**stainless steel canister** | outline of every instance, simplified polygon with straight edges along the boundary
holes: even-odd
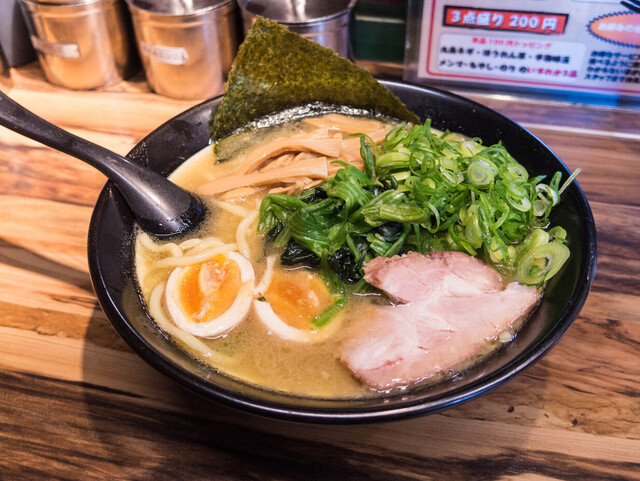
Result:
[[[138,64],[128,15],[123,0],[21,0],[21,5],[30,34],[32,43],[36,50],[47,80],[51,83],[72,89],[92,89],[116,84],[136,71]]]
[[[225,81],[238,47],[238,21],[235,0],[127,0],[133,19],[138,45],[146,75],[152,89],[160,94],[175,98],[192,99],[215,96],[223,93]]]
[[[248,31],[254,23],[257,15],[269,18],[287,26],[290,30],[302,36],[315,41],[321,45],[331,48],[344,57],[350,57],[349,23],[351,11],[356,4],[356,0],[320,0],[316,1],[302,0],[237,0],[242,12],[244,31]]]

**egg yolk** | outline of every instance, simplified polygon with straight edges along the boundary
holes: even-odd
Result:
[[[210,261],[202,264],[186,267],[182,279],[180,294],[180,302],[185,312],[190,315],[194,322],[205,322],[217,317],[223,313],[233,304],[241,284],[240,270],[237,263],[220,254]]]
[[[274,312],[282,321],[291,326],[300,329],[307,329],[314,318],[334,301],[325,283],[317,276],[303,270],[294,270],[275,273],[269,287],[264,295],[265,299],[271,306]]]

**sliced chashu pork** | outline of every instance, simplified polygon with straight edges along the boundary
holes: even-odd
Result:
[[[416,252],[411,252],[403,256],[385,257],[376,257],[364,266],[365,280],[370,284],[382,290],[396,301],[406,303],[433,295],[436,291],[448,295],[458,297],[471,296],[486,292],[498,291],[504,289],[504,281],[497,271],[487,266],[481,261],[476,258],[460,252],[433,252],[428,255],[423,255]]]
[[[513,282],[504,287],[501,275],[475,258],[459,252],[435,252],[428,255],[415,253],[389,258],[377,258],[365,265],[365,280],[383,290],[393,299],[406,303],[395,306],[372,307],[370,312],[351,326],[349,335],[341,345],[340,358],[358,378],[375,389],[384,390],[422,380],[456,367],[480,352],[486,344],[527,314],[538,301],[540,293],[534,288]]]

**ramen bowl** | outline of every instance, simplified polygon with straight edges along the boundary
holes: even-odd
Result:
[[[417,386],[394,394],[352,399],[328,399],[308,398],[264,389],[230,377],[198,362],[164,336],[155,326],[146,312],[134,279],[133,248],[134,220],[122,198],[111,184],[107,183],[98,200],[91,220],[89,236],[89,267],[94,288],[102,308],[118,333],[149,364],[193,391],[210,399],[244,411],[271,417],[302,422],[335,423],[371,422],[397,419],[436,412],[475,398],[509,380],[536,362],[558,342],[578,315],[586,299],[595,273],[597,248],[595,224],[589,205],[577,182],[573,182],[563,194],[561,203],[554,209],[551,221],[566,228],[571,256],[561,272],[551,280],[539,305],[511,343],[460,374],[437,383]],[[512,155],[533,175],[545,174],[549,178],[559,170],[565,179],[571,174],[558,157],[530,132],[502,115],[475,102],[444,91],[396,82],[382,82],[421,118],[431,118],[433,127],[481,138],[486,146],[501,141]],[[129,159],[167,176],[186,160],[209,143],[208,119],[221,102],[219,97],[207,101],[173,118],[147,136],[128,154]]]

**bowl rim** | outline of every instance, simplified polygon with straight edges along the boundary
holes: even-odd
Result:
[[[139,356],[156,369],[192,391],[233,408],[272,418],[299,422],[333,424],[348,424],[397,420],[441,411],[470,400],[495,388],[524,371],[548,353],[562,338],[577,317],[587,298],[596,270],[597,248],[596,228],[592,213],[584,192],[576,181],[578,201],[586,216],[581,220],[585,223],[587,237],[586,242],[588,259],[586,274],[577,284],[576,290],[554,325],[525,351],[503,366],[483,377],[462,386],[433,397],[426,402],[422,400],[411,401],[399,406],[388,406],[343,408],[339,411],[321,407],[290,406],[284,403],[261,400],[245,394],[231,391],[216,385],[186,370],[160,353],[140,335],[117,305],[104,280],[99,264],[96,232],[115,190],[111,182],[107,182],[99,195],[90,222],[88,240],[88,256],[91,281],[102,310],[118,333]],[[564,163],[538,137],[507,117],[477,102],[441,89],[397,81],[381,81],[385,86],[402,88],[434,94],[457,101],[461,101],[476,109],[487,111],[520,128],[547,150],[558,164],[568,171]],[[137,147],[144,143],[158,131],[175,121],[201,110],[220,100],[222,95],[199,103],[165,122],[143,138],[127,155],[128,158]]]

